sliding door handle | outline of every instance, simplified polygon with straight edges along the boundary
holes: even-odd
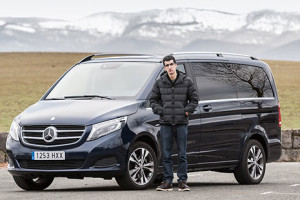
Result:
[[[210,105],[205,105],[202,107],[205,112],[211,112],[212,110],[212,106]]]

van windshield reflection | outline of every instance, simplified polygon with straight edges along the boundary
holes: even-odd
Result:
[[[157,65],[156,63],[134,62],[113,62],[109,63],[83,63],[76,66],[69,71],[56,85],[45,99],[47,100],[58,99],[74,99],[87,98],[114,99],[114,97],[134,97],[139,93],[152,74]]]

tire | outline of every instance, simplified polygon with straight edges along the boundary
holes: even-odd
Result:
[[[124,175],[116,177],[115,178],[120,187],[124,189],[137,190],[141,190],[149,188],[153,184],[157,170],[157,158],[155,153],[153,149],[147,144],[143,142],[137,142],[130,148],[128,154],[126,171]]]
[[[242,159],[240,163],[238,165],[234,172],[234,175],[239,184],[259,184],[262,180],[264,176],[266,168],[266,160],[265,151],[260,142],[259,142],[255,140],[250,140],[246,146],[245,150],[243,153]]]
[[[16,184],[21,188],[25,190],[43,190],[50,186],[54,179],[52,176],[51,178],[45,177],[39,177],[35,179],[31,178],[26,178],[22,176],[13,176],[13,178]]]

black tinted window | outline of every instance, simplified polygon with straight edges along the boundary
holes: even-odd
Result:
[[[199,92],[200,100],[211,100],[224,99],[237,98],[236,90],[232,72],[227,64],[221,63],[205,63],[195,62],[191,64],[194,71],[197,84]]]
[[[270,82],[267,75],[263,69],[258,67],[250,66],[246,65],[230,64],[230,68],[232,69],[233,76],[236,82],[236,85],[239,99],[240,98],[244,98],[263,97],[272,97],[274,96],[272,90]]]

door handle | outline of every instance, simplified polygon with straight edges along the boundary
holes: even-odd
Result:
[[[211,112],[212,110],[212,106],[210,105],[205,105],[202,107],[205,112]]]

